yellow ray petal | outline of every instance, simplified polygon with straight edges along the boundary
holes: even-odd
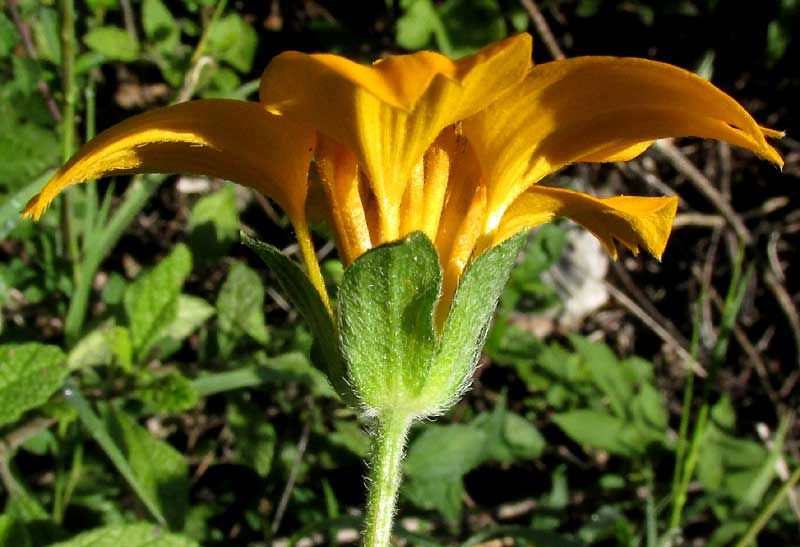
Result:
[[[371,248],[372,244],[364,206],[360,190],[359,170],[354,155],[345,147],[320,134],[316,154],[315,165],[327,198],[330,216],[337,245],[345,266],[349,265],[356,258]]]
[[[600,199],[576,191],[540,186],[534,186],[518,197],[507,210],[494,236],[494,244],[498,244],[523,229],[533,227],[563,216],[573,220],[593,233],[613,257],[618,257],[614,240],[618,240],[636,254],[640,246],[660,260],[669,237],[679,201],[677,196],[665,197],[644,197],[622,196]]]
[[[463,124],[463,129],[479,158],[490,191],[488,232],[496,226],[508,205],[528,187],[567,164],[579,161],[619,161],[629,159],[640,153],[656,138],[694,136],[724,140],[748,149],[778,165],[782,163],[780,156],[765,140],[765,136],[776,137],[780,132],[762,129],[736,101],[705,80],[685,70],[662,63],[634,58],[585,57],[547,63],[533,67],[525,79],[506,95]]]
[[[439,328],[443,325],[448,313],[457,287],[462,274],[472,256],[476,245],[481,235],[481,228],[485,217],[486,207],[486,190],[485,186],[479,186],[473,194],[468,208],[464,210],[459,229],[450,246],[449,251],[445,256],[439,248],[440,258],[443,262],[442,296],[437,304],[436,315],[436,323]]]
[[[218,177],[250,186],[275,199],[296,223],[303,223],[308,171],[315,144],[314,130],[268,113],[260,103],[229,100],[199,100],[157,109],[132,117],[106,130],[80,149],[70,160],[27,205],[23,214],[38,219],[56,195],[68,186],[107,176],[148,172],[197,174]]]
[[[274,57],[261,78],[260,98],[270,111],[315,126],[320,132],[350,148],[356,155],[376,197],[381,217],[381,240],[386,241],[398,238],[400,227],[399,209],[407,182],[414,167],[443,128],[480,110],[522,79],[530,63],[531,37],[524,34],[490,45],[474,55],[453,61],[431,51],[387,58],[368,67],[337,56],[288,52]]]

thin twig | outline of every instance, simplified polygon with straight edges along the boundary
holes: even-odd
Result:
[[[19,33],[27,56],[33,61],[37,60],[37,54],[31,37],[30,30],[21,17],[19,10],[18,0],[8,0],[8,7],[13,21]],[[44,79],[40,79],[37,83],[37,88],[44,99],[51,117],[57,122],[60,122],[62,118],[59,108],[52,94],[48,84]]]
[[[709,200],[722,215],[737,235],[745,244],[749,245],[753,243],[753,236],[746,227],[740,217],[732,207],[726,198],[717,190],[703,173],[669,140],[663,139],[655,142],[653,148],[679,172],[687,178],[697,190]]]
[[[615,273],[624,286],[627,291],[633,298],[651,318],[669,332],[672,337],[676,340],[681,347],[687,348],[690,346],[689,342],[670,320],[664,316],[631,278],[629,272],[617,261],[613,261],[612,266]]]
[[[719,228],[723,227],[725,224],[725,220],[721,215],[696,213],[684,213],[676,215],[673,225],[673,230],[675,230],[686,227],[696,227]]]
[[[138,31],[137,31],[135,14],[132,8],[130,0],[120,0],[120,4],[122,9],[124,25],[127,32],[134,41],[135,43],[139,43]]]
[[[758,350],[750,340],[747,334],[739,325],[735,325],[733,331],[735,339],[747,356],[761,382],[762,387],[775,407],[778,414],[780,414],[783,408],[781,397],[772,386],[769,381],[769,374],[767,366]],[[721,297],[713,288],[709,286],[709,291],[710,299],[714,304],[718,311],[721,311],[724,304]]]
[[[29,422],[12,431],[0,440],[0,478],[7,492],[11,493],[15,492],[17,485],[12,475],[8,464],[10,457],[16,449],[36,434],[54,424],[56,420],[49,418],[37,418]]]
[[[534,0],[519,0],[529,14],[534,25],[537,31],[551,55],[554,59],[559,60],[564,59],[565,56],[549,26]]]
[[[622,306],[646,325],[663,341],[674,348],[682,360],[682,364],[695,372],[698,376],[705,377],[707,374],[705,370],[692,356],[689,350],[684,346],[665,328],[655,320],[636,303],[623,292],[608,281],[604,281],[604,286],[615,300]]]
[[[800,317],[792,299],[785,287],[773,272],[768,270],[762,274],[762,278],[770,291],[776,299],[790,326],[794,340],[796,349],[796,362],[800,368]]]
[[[270,529],[272,535],[276,534],[286,510],[293,489],[298,476],[303,457],[307,448],[310,433],[312,417],[309,411],[309,418],[305,421],[297,447],[297,453],[294,460],[284,489],[276,509]],[[307,399],[310,411],[313,407],[313,399],[309,396]]]

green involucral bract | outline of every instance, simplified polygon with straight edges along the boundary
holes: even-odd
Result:
[[[242,242],[256,253],[267,265],[276,277],[279,284],[301,313],[313,335],[312,360],[315,366],[326,374],[331,385],[340,397],[348,404],[355,404],[352,392],[346,381],[346,370],[332,320],[319,294],[300,267],[275,247],[252,238],[241,232]]]
[[[463,274],[449,313],[440,332],[436,329],[434,317],[441,291],[442,273],[438,254],[430,240],[419,231],[399,241],[374,248],[355,260],[345,273],[339,290],[335,318],[336,330],[319,296],[299,267],[273,247],[242,235],[244,242],[261,256],[276,275],[281,286],[301,311],[315,337],[315,359],[339,394],[348,403],[356,402],[369,414],[422,418],[439,414],[456,402],[471,380],[496,305],[524,239],[523,232],[491,249],[474,261]]]

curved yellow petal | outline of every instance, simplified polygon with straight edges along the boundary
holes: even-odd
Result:
[[[495,245],[514,235],[524,228],[530,228],[561,217],[567,217],[591,231],[600,241],[612,257],[618,257],[614,240],[618,240],[636,254],[640,246],[656,258],[661,258],[671,231],[679,200],[677,196],[665,197],[644,197],[622,196],[600,199],[576,191],[540,186],[534,186],[518,197],[507,210],[494,236]]]
[[[580,161],[618,161],[630,159],[643,151],[656,138],[691,136],[724,140],[747,149],[779,165],[783,163],[780,157],[764,138],[780,136],[779,132],[762,129],[736,101],[705,80],[685,70],[666,64],[642,59],[603,57],[583,57],[542,64],[533,67],[525,79],[506,95],[464,123],[463,130],[478,155],[490,191],[487,233],[494,228],[511,202],[529,187],[564,165]]]
[[[367,178],[377,201],[381,217],[381,241],[387,241],[398,238],[400,229],[400,205],[413,170],[443,128],[479,111],[523,78],[530,63],[531,37],[523,34],[488,46],[474,55],[455,61],[429,51],[392,57],[367,66],[333,55],[286,52],[272,59],[261,78],[260,99],[270,111],[314,126],[322,133],[352,150]]]
[[[80,149],[51,179],[42,191],[28,203],[22,214],[38,219],[56,195],[68,186],[107,176],[148,172],[197,174],[223,178],[255,188],[276,200],[296,223],[304,221],[308,171],[315,144],[315,134],[312,129],[271,114],[259,103],[229,100],[199,100],[156,109],[130,118],[104,131]]]

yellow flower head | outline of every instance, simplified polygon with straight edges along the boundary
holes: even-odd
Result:
[[[764,138],[782,135],[760,127],[738,103],[708,82],[684,70],[666,64],[635,58],[583,57],[531,66],[531,36],[522,34],[487,46],[476,54],[454,61],[431,51],[392,57],[365,66],[335,55],[287,52],[274,57],[262,76],[259,103],[228,100],[201,100],[157,109],[129,119],[105,131],[82,148],[28,204],[23,214],[37,218],[64,187],[104,176],[144,172],[181,172],[219,177],[250,186],[273,198],[286,212],[294,226],[311,280],[325,299],[325,290],[310,240],[307,216],[321,215],[331,226],[345,266],[371,248],[422,230],[436,246],[444,270],[443,305],[449,305],[461,274],[471,258],[519,231],[566,215],[594,233],[612,255],[616,255],[615,239],[636,253],[640,246],[659,259],[666,245],[677,206],[677,196],[654,198],[620,196],[601,200],[578,192],[535,185],[546,176],[570,163],[624,161],[639,155],[657,138],[689,136],[719,139],[741,146],[781,166],[783,160]]]

